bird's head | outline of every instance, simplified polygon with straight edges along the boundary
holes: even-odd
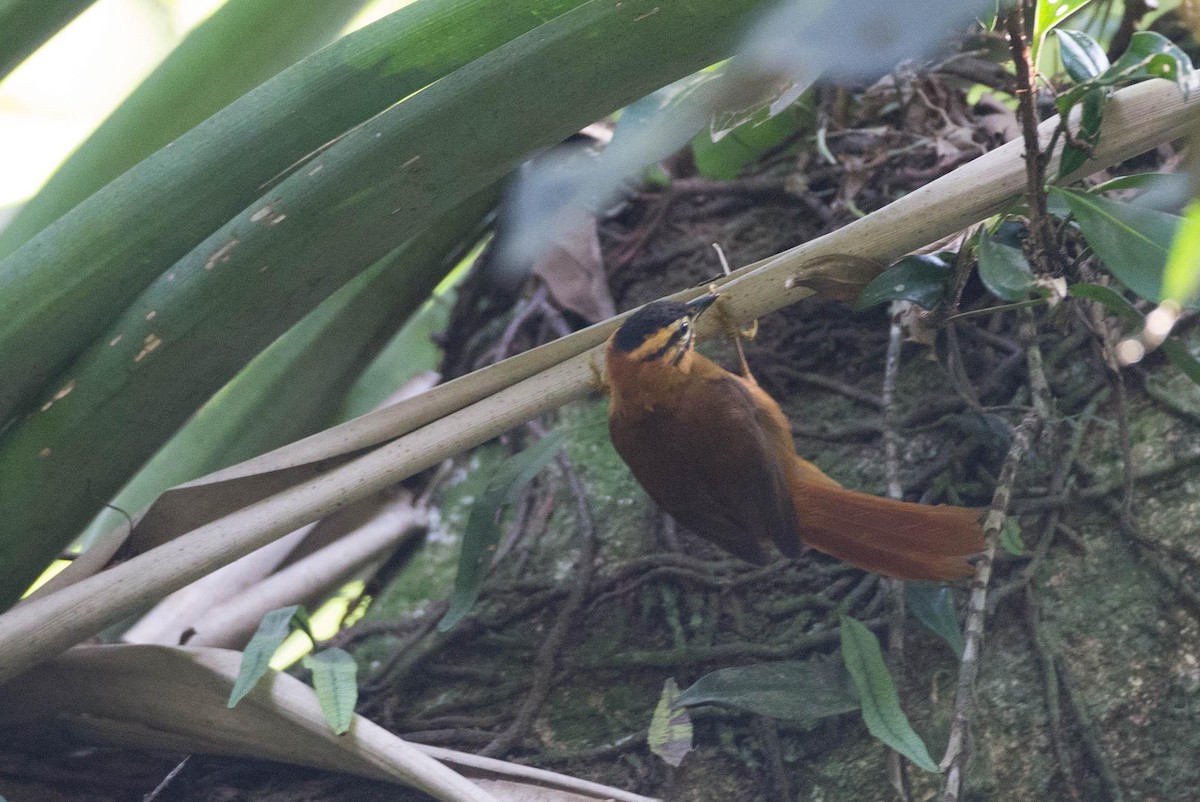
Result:
[[[695,321],[719,296],[709,293],[686,303],[659,301],[646,305],[628,318],[612,337],[609,344],[609,359],[618,358],[626,362],[649,365],[660,364],[678,367],[693,348]]]

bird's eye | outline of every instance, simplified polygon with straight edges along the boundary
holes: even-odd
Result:
[[[689,323],[688,319],[684,319],[680,326],[680,332],[687,332],[689,328]]]

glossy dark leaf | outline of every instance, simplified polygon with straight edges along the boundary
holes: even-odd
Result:
[[[501,533],[500,521],[504,509],[515,500],[521,489],[533,479],[557,454],[565,435],[565,430],[556,430],[519,453],[513,455],[498,466],[483,492],[472,507],[464,530],[462,548],[454,589],[447,612],[438,625],[439,631],[448,631],[469,612],[478,597],[480,585],[486,573]]]
[[[929,630],[943,639],[960,659],[965,645],[955,606],[953,592],[946,584],[931,582],[905,582],[904,587],[906,604],[909,611]]]
[[[339,735],[345,733],[352,723],[358,696],[356,660],[347,652],[335,647],[305,656],[302,664],[312,672],[312,680],[321,709],[334,732]]]
[[[693,706],[704,704],[719,704],[747,712],[800,723],[807,728],[815,725],[820,719],[859,709],[858,698],[851,680],[842,662],[828,656],[819,656],[801,661],[783,661],[725,668],[705,675],[681,693],[676,705]]]
[[[979,276],[989,291],[998,298],[1005,301],[1018,301],[1026,299],[1034,289],[1034,281],[1031,269],[1022,251],[1018,248],[1001,244],[984,230],[980,232],[978,247],[978,262]]]
[[[1065,200],[1076,220],[1085,239],[1110,272],[1131,290],[1145,299],[1157,302],[1162,299],[1162,286],[1169,245],[1179,227],[1182,218],[1138,205],[1116,201],[1076,191],[1053,188],[1053,192]]]
[[[864,721],[872,735],[922,769],[931,772],[939,771],[924,743],[912,728],[899,703],[899,699],[876,636],[861,622],[844,615],[839,618],[842,655],[859,696]]]
[[[1132,325],[1141,326],[1144,321],[1143,315],[1123,296],[1111,288],[1101,285],[1086,283],[1070,285],[1068,292],[1071,296],[1088,299],[1100,303],[1109,311],[1117,315]]]
[[[1054,32],[1058,40],[1061,59],[1068,74],[1075,82],[1080,83],[1099,76],[1110,67],[1110,62],[1103,48],[1089,35],[1080,31],[1055,28]]]
[[[945,286],[951,272],[943,260],[933,255],[905,256],[885,270],[869,283],[859,296],[854,307],[860,310],[894,300],[906,300],[930,310],[937,306],[943,296]]]

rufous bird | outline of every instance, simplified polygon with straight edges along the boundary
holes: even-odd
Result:
[[[687,303],[653,302],[632,315],[608,340],[606,353],[607,381],[611,394],[608,416],[612,443],[648,495],[681,525],[743,559],[760,564],[769,560],[769,543],[790,558],[799,555],[803,544],[877,574],[911,580],[946,580],[972,573],[969,557],[985,548],[977,510],[945,505],[932,506],[903,502],[846,489],[796,453],[789,424],[778,404],[758,384],[743,363],[743,375],[733,374],[694,350],[696,318],[718,298],[712,292]]]

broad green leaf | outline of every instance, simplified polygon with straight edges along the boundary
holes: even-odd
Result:
[[[823,655],[800,661],[783,661],[725,668],[705,675],[681,693],[675,703],[677,707],[717,704],[760,715],[797,722],[806,727],[813,727],[821,719],[859,709],[859,701],[843,662],[829,656]]]
[[[9,73],[84,10],[93,4],[96,0],[0,0],[0,80],[4,79]]]
[[[894,263],[871,281],[856,300],[855,309],[862,310],[881,303],[896,300],[910,301],[928,310],[934,309],[943,298],[946,283],[950,276],[949,268],[941,258],[931,255],[907,256]]]
[[[1037,0],[1034,21],[1033,36],[1030,44],[1033,63],[1037,65],[1041,47],[1049,31],[1064,21],[1072,14],[1087,4],[1090,0]]]
[[[321,709],[334,732],[340,735],[348,731],[353,720],[358,694],[356,660],[347,652],[337,647],[306,655],[303,659],[303,665],[312,672],[312,679]]]
[[[69,386],[70,393],[0,437],[0,518],[9,517],[0,546],[0,605],[15,598],[111,495],[194,411],[262,349],[345,282],[518,165],[532,149],[551,145],[653,88],[727,55],[739,27],[762,0],[699,0],[654,13],[650,0],[631,0],[620,5],[591,1],[496,49],[364,123],[284,179],[166,271],[39,396],[39,406]],[[11,358],[3,346],[6,321],[0,313],[0,364]],[[41,235],[4,261],[8,264],[43,240]],[[63,319],[50,328],[70,330],[74,321]],[[44,234],[56,236],[67,229],[58,223]],[[155,204],[132,198],[139,210]],[[0,304],[10,300],[0,289]]]
[[[1065,69],[1073,81],[1080,83],[1097,77],[1110,67],[1110,62],[1102,47],[1089,35],[1080,31],[1063,29],[1058,29],[1054,31],[1058,40],[1060,55]]]
[[[650,724],[647,739],[650,751],[672,766],[679,766],[686,754],[692,750],[693,742],[693,726],[688,712],[678,704],[680,692],[673,678],[668,678],[665,683]]]
[[[1017,556],[1022,556],[1025,552],[1025,546],[1021,534],[1021,528],[1018,520],[1011,516],[1006,519],[1002,528],[999,534],[999,545],[1011,554]]]
[[[271,657],[302,619],[304,630],[308,630],[306,613],[298,604],[268,612],[262,619],[256,632],[244,649],[237,679],[231,691],[227,707],[232,708],[253,689],[258,682],[269,670]],[[297,618],[303,613],[303,619]]]
[[[904,582],[906,608],[929,630],[943,639],[960,659],[964,648],[964,640],[957,614],[952,591],[946,584],[932,582]]]
[[[998,298],[1005,301],[1019,301],[1028,298],[1035,286],[1032,271],[1021,249],[1002,244],[990,235],[983,229],[979,234],[978,249],[978,269],[980,278],[989,291]]]
[[[1139,296],[1157,302],[1162,300],[1162,285],[1168,246],[1180,225],[1180,217],[1137,205],[1120,202],[1077,191],[1052,188],[1053,192],[1065,200],[1076,220],[1085,239],[1112,274]]]
[[[197,412],[119,492],[111,505],[131,513],[143,509],[167,489],[307,436],[334,422],[331,413],[342,405],[347,390],[393,332],[409,318],[475,237],[497,200],[500,189],[495,185],[461,206],[441,222],[404,245],[341,288],[257,356]],[[88,526],[78,544],[85,547],[102,533],[128,523],[123,514],[106,507]],[[420,371],[436,368],[436,361],[421,364],[417,348],[407,349],[408,365]],[[398,381],[375,397],[375,404],[399,386]],[[439,353],[431,342],[427,345],[434,355]]]
[[[897,692],[887,667],[877,638],[865,625],[853,618],[843,615],[839,617],[842,655],[859,697],[864,721],[872,735],[922,769],[936,774],[938,769],[921,738],[914,732],[900,706]]]
[[[146,157],[165,146],[259,84],[335,38],[367,0],[348,0],[332,3],[322,0],[229,0],[187,36],[128,98],[67,158],[37,195],[25,204],[0,236],[0,258]]]
[[[557,454],[566,435],[566,429],[557,429],[520,452],[511,456],[496,468],[484,491],[473,505],[463,532],[462,547],[454,589],[447,612],[437,626],[440,631],[447,631],[460,621],[471,609],[478,597],[481,584],[501,535],[501,520],[504,509],[516,500],[519,493]]]
[[[1164,296],[1174,300],[1182,306],[1195,300],[1200,283],[1200,200],[1192,202],[1186,211],[1170,247],[1164,274]]]
[[[106,328],[155,278],[171,274],[171,266],[285,176],[297,172],[298,165],[360,123],[504,43],[580,4],[584,0],[530,0],[523,15],[494,0],[442,0],[414,3],[330,45],[264,83],[108,184],[29,241],[10,225],[0,237],[0,321],[0,431],[14,414],[34,408],[37,393],[89,344],[103,343]],[[408,237],[400,236],[385,250],[341,275],[340,284]],[[272,193],[243,216],[239,227],[278,196]]]

